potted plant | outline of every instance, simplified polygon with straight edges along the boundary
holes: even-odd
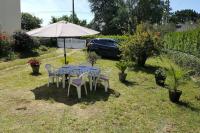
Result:
[[[100,57],[94,52],[89,52],[87,56],[87,59],[89,63],[93,66],[94,66],[94,65]]]
[[[159,68],[159,69],[155,71],[155,76],[156,84],[161,85],[159,86],[164,86],[165,85],[165,81],[167,76],[165,70],[161,68]]]
[[[178,76],[174,68],[171,66],[172,74],[174,82],[173,86],[170,88],[169,89],[169,94],[170,102],[171,100],[174,104],[175,103],[179,102],[180,96],[182,95],[182,91],[180,90],[178,90],[178,86],[180,85],[180,78],[182,77],[178,77]]]
[[[33,58],[29,60],[28,63],[32,68],[33,74],[39,74],[39,70],[41,62],[35,58]]]
[[[126,61],[118,61],[120,62],[116,63],[116,67],[122,72],[119,72],[119,79],[121,82],[125,82],[126,81],[127,73],[125,73],[126,69],[127,69],[128,65]]]

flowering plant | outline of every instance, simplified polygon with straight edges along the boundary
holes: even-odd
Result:
[[[7,41],[8,40],[8,36],[5,34],[1,34],[0,32],[0,41]]]
[[[94,66],[94,65],[100,57],[94,52],[89,52],[87,56],[87,59],[89,63],[91,63],[92,66]]]
[[[40,61],[35,58],[33,58],[29,60],[28,63],[29,64],[32,66],[38,66],[42,63]]]

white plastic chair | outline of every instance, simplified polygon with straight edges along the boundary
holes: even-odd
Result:
[[[77,90],[78,97],[80,100],[81,96],[81,87],[84,85],[86,96],[87,94],[86,82],[88,78],[88,73],[84,73],[82,74],[77,78],[70,78],[69,80],[68,93],[68,97],[69,95],[71,85],[75,86]]]
[[[101,72],[97,78],[96,77],[95,84],[95,90],[96,92],[97,84],[102,84],[104,86],[105,90],[105,92],[108,92],[108,88],[110,88],[109,79],[109,74],[111,70],[109,70]]]
[[[58,70],[54,68],[51,64],[46,64],[45,67],[48,73],[49,78],[48,81],[48,85],[47,86],[49,87],[51,80],[54,84],[54,79],[56,79],[57,89],[59,86],[59,77],[60,77],[62,76],[57,73]]]

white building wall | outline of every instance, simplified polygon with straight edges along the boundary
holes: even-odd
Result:
[[[14,31],[22,29],[21,28],[21,15],[20,4],[20,0],[0,0],[0,28],[1,32],[5,32],[9,34],[12,34]]]

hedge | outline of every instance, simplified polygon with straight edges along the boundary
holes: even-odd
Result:
[[[200,75],[200,58],[197,57],[192,55],[181,52],[170,50],[166,50],[163,52],[167,53],[167,56],[175,62],[175,63],[184,68],[192,70],[194,74],[199,75]]]
[[[81,39],[86,39],[87,40],[97,38],[108,38],[116,40],[120,42],[121,42],[128,39],[129,36],[127,35],[120,35],[122,36],[118,35],[113,35],[109,36],[101,35],[92,35],[94,36],[89,36],[81,37]]]
[[[164,36],[164,46],[166,49],[179,51],[182,52],[193,55],[199,57],[200,57],[200,28],[191,31],[179,32],[175,32],[169,33]]]

